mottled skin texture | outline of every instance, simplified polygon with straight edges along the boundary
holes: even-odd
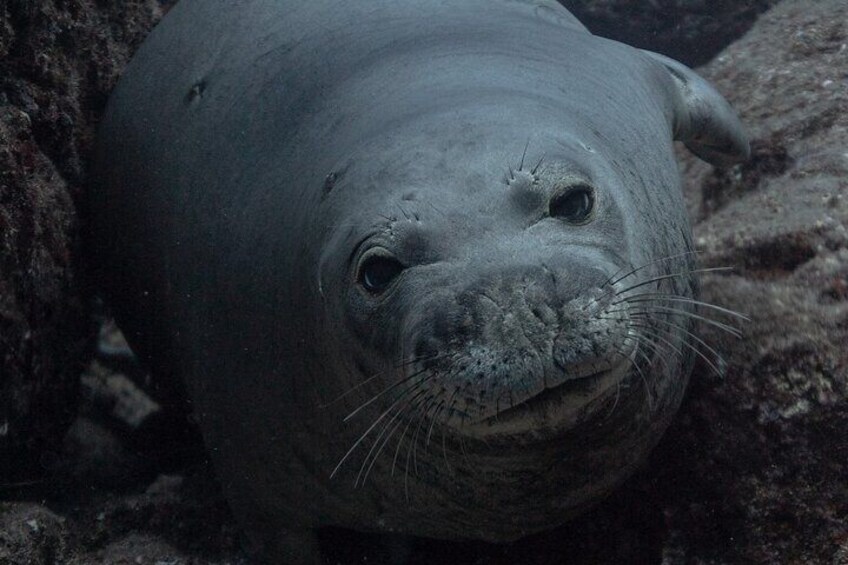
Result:
[[[725,100],[682,65],[591,35],[557,3],[498,0],[307,2],[182,0],[143,46],[113,95],[100,135],[93,209],[104,288],[133,346],[154,370],[184,382],[229,501],[265,558],[292,562],[317,560],[308,532],[325,525],[439,537],[505,541],[555,526],[580,512],[619,483],[655,443],[680,401],[691,365],[689,304],[649,313],[621,298],[637,292],[660,292],[688,299],[697,293],[689,235],[671,143],[675,137],[712,162],[725,163],[744,157],[748,144]],[[594,206],[584,222],[569,221],[567,194],[588,189]],[[392,274],[377,292],[366,283],[374,259]]]

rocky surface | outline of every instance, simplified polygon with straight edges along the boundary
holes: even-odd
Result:
[[[778,0],[644,0],[640,1],[622,0],[558,0],[576,14],[593,33],[639,47],[660,52],[692,66],[704,64],[730,43],[745,33],[753,24],[759,14],[776,4]]]
[[[6,0],[0,4],[0,479],[19,480],[41,473],[75,412],[74,399],[93,329],[80,273],[80,226],[79,206],[85,180],[85,163],[93,138],[94,126],[115,80],[134,49],[160,15],[160,6],[148,0],[105,3],[92,0]]]
[[[686,169],[689,209],[696,219],[696,242],[707,266],[730,265],[737,267],[737,275],[704,277],[706,299],[749,314],[745,339],[733,342],[713,331],[705,332],[724,354],[728,372],[724,379],[695,378],[685,410],[656,457],[672,457],[675,451],[686,451],[686,460],[655,466],[659,478],[669,484],[662,491],[669,534],[664,551],[681,559],[724,562],[848,563],[848,372],[848,4],[842,0],[811,2],[786,0],[761,20],[753,33],[722,54],[704,70],[743,115],[754,140],[752,161],[733,171],[717,172],[691,160]]]
[[[721,172],[687,157],[683,161],[687,200],[704,266],[734,266],[735,272],[704,275],[703,299],[748,314],[742,340],[704,324],[703,337],[721,354],[718,376],[703,362],[696,369],[682,410],[642,471],[597,508],[562,529],[503,546],[423,540],[387,540],[344,531],[322,532],[333,563],[449,563],[482,565],[586,563],[823,563],[848,564],[848,335],[848,4],[843,0],[785,0],[762,17],[751,32],[702,70],[733,102],[752,132],[754,155],[749,164]],[[0,563],[245,563],[237,533],[194,436],[174,437],[179,429],[137,386],[144,376],[122,359],[120,342],[112,342],[83,376],[82,408],[47,481],[0,485]]]

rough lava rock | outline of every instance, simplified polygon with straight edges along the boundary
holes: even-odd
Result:
[[[596,0],[558,0],[572,11],[593,33],[639,47],[660,52],[692,66],[704,64],[730,43],[744,34],[753,24],[759,14],[776,4],[778,0]]]
[[[753,134],[753,159],[732,171],[719,172],[692,160],[687,161],[688,205],[696,222],[695,235],[704,266],[735,266],[736,274],[704,276],[705,299],[746,313],[752,318],[741,341],[704,327],[709,339],[723,354],[727,370],[723,379],[712,378],[706,370],[695,378],[683,411],[651,463],[661,488],[668,531],[665,550],[668,562],[848,563],[848,172],[848,3],[843,0],[785,0],[759,21],[754,30],[702,70],[727,95]]]
[[[80,224],[78,206],[85,181],[85,162],[90,150],[95,125],[114,82],[134,49],[161,14],[159,6],[151,0],[136,0],[104,4],[93,0],[6,0],[0,4],[0,479],[10,481],[37,474],[50,464],[48,454],[54,450],[75,412],[74,400],[93,330],[80,269]]]

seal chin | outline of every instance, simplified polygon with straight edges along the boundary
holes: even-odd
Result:
[[[608,399],[618,394],[618,388],[632,371],[637,346],[633,345],[628,348],[627,354],[623,354],[612,361],[606,360],[582,364],[567,372],[565,377],[518,404],[506,407],[492,415],[476,421],[468,422],[458,430],[462,435],[480,438],[489,438],[497,436],[520,436],[529,441],[548,439],[571,429],[587,419],[603,407]]]

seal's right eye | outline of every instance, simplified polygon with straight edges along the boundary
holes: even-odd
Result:
[[[552,217],[556,217],[575,225],[582,225],[587,223],[593,219],[595,206],[595,197],[593,187],[583,184],[569,187],[553,198],[549,205],[549,212]]]
[[[385,291],[396,277],[401,273],[404,268],[402,264],[395,258],[382,254],[371,254],[362,261],[359,271],[358,282],[364,289],[373,294],[379,294]]]

